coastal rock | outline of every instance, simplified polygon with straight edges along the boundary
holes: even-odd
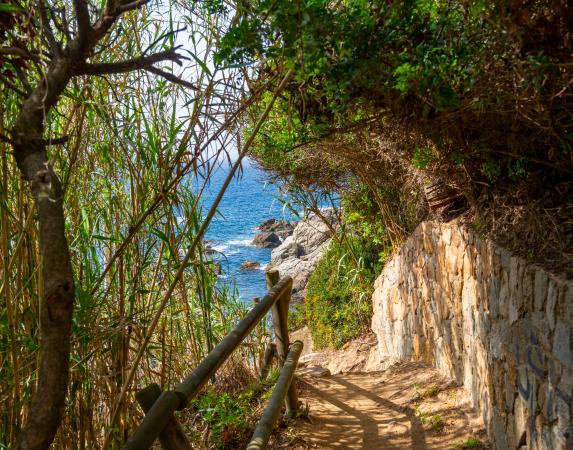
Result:
[[[321,378],[330,376],[331,374],[330,370],[319,365],[313,365],[315,366],[305,367],[301,368],[296,371],[296,376],[304,376],[317,378]]]
[[[331,237],[331,230],[324,220],[328,221],[333,230],[337,228],[337,217],[335,211],[331,209],[326,209],[321,212],[323,219],[312,213],[308,218],[303,220],[298,223],[293,232],[293,236],[294,240],[301,248],[303,255],[309,255],[329,241]]]
[[[306,285],[311,273],[306,271],[304,271],[296,274],[293,278],[293,282],[292,291],[293,295],[305,291]]]
[[[284,239],[292,234],[294,229],[294,225],[290,222],[286,220],[280,220],[275,218],[271,218],[261,223],[258,227],[259,230],[265,232],[272,232]]]
[[[325,210],[320,213],[330,222],[330,227],[319,217],[314,214],[298,222],[293,231],[292,235],[286,238],[283,243],[272,251],[270,268],[278,270],[281,276],[293,276],[293,301],[304,299],[305,288],[311,273],[331,240],[331,227],[336,230],[337,226],[336,213],[332,210]]]
[[[273,251],[271,257],[271,264],[277,268],[282,264],[287,261],[293,259],[297,259],[305,254],[303,250],[294,239],[294,236],[289,236],[284,240],[282,244]]]
[[[264,232],[255,236],[252,242],[252,245],[262,248],[274,248],[278,247],[281,243],[280,237],[276,234],[272,232]]]
[[[251,260],[247,260],[240,265],[240,269],[243,270],[251,270],[256,269],[260,267],[260,263],[257,261]]]

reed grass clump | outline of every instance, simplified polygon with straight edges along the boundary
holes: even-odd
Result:
[[[212,65],[213,45],[229,18],[198,5],[162,4],[160,10],[154,5],[78,2],[75,9],[55,2],[9,2],[0,7],[2,50],[0,54],[0,392],[0,447],[12,446],[23,435],[52,442],[55,449],[120,448],[143,415],[134,398],[135,390],[156,382],[165,390],[178,383],[246,313],[247,307],[232,287],[219,284],[212,262],[204,252],[202,235],[209,218],[201,195],[215,167],[230,159],[229,150],[242,147],[238,132],[245,107],[256,99],[256,91],[247,96],[236,69]],[[261,325],[250,335],[232,374],[253,372],[270,332]],[[24,427],[47,409],[35,399],[45,394],[43,381],[53,376],[59,370],[51,397],[62,403],[63,415],[53,414],[40,431]],[[45,159],[46,173],[35,181],[22,172],[27,155],[24,147]],[[250,374],[232,382],[224,377],[214,381],[212,389],[240,388],[251,381]],[[64,258],[71,270],[61,279],[47,277]],[[57,242],[43,238],[57,216],[58,246],[50,253]],[[62,346],[46,345],[56,334],[45,326],[62,328]],[[58,355],[63,364],[41,365],[48,351]],[[43,113],[23,133],[27,111]],[[37,100],[46,102],[43,108],[23,108]],[[73,69],[53,72],[58,64],[70,64]],[[43,195],[37,185],[52,176]],[[59,95],[43,91],[46,84],[59,90]],[[177,45],[178,38],[185,42],[184,50]],[[126,67],[115,63],[132,60]],[[105,12],[107,20],[96,20]]]

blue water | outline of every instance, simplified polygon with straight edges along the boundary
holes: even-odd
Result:
[[[207,231],[204,239],[212,241],[211,246],[218,251],[212,256],[215,261],[221,264],[224,274],[219,278],[220,282],[233,286],[235,283],[242,301],[249,301],[254,297],[262,297],[266,292],[264,270],[270,261],[271,249],[262,249],[249,245],[257,232],[256,227],[267,218],[275,218],[292,220],[293,216],[283,213],[283,204],[278,200],[279,194],[277,187],[265,182],[266,174],[256,167],[253,161],[246,158],[243,162],[243,173],[232,181],[219,205],[218,212]],[[213,175],[211,182],[204,194],[203,207],[204,214],[208,211],[212,204],[229,171],[229,166],[219,168]],[[251,270],[241,270],[239,265],[248,260],[257,260],[261,265],[259,269]]]

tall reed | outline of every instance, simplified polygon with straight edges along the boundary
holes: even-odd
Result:
[[[239,300],[233,288],[219,286],[213,262],[204,254],[202,242],[185,268],[136,369],[133,384],[127,379],[135,357],[145,342],[146,331],[188,248],[203,224],[201,193],[215,166],[228,158],[230,149],[234,149],[244,106],[248,101],[245,88],[238,80],[238,69],[214,67],[211,54],[226,17],[212,15],[206,8],[171,4],[161,4],[159,11],[143,10],[125,18],[133,33],[119,33],[102,51],[111,58],[143,53],[150,44],[157,48],[184,41],[189,61],[181,73],[197,87],[197,91],[174,85],[147,73],[130,73],[73,82],[48,119],[50,135],[70,136],[65,145],[51,148],[51,161],[64,183],[66,228],[75,274],[76,303],[74,311],[71,376],[64,420],[53,447],[73,450],[101,448],[108,434],[111,448],[119,448],[142,415],[134,400],[133,391],[154,381],[166,388],[178,382],[229,331],[249,307]],[[35,214],[27,186],[17,175],[9,144],[0,140],[0,403],[0,448],[10,445],[26,415],[36,384],[38,347],[38,300],[42,298]],[[12,125],[19,103],[16,93],[0,88],[0,135]],[[255,362],[269,331],[263,326],[256,329],[244,351],[243,363]],[[118,405],[117,420],[111,420],[113,406],[124,388],[128,395]]]

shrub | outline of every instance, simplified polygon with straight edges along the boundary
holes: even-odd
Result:
[[[449,2],[421,0],[391,1],[386,0],[330,2],[325,0],[237,2],[236,21],[219,43],[217,61],[225,65],[253,65],[251,86],[272,91],[287,69],[295,70],[250,151],[265,169],[276,171],[286,182],[310,187],[317,185],[340,193],[352,176],[372,188],[395,186],[406,196],[412,193],[422,199],[425,184],[441,181],[463,194],[474,216],[485,224],[483,232],[512,251],[527,257],[531,247],[536,248],[536,261],[555,271],[571,272],[571,198],[573,167],[573,109],[570,105],[573,94],[570,31],[573,25],[573,2],[520,0],[509,2],[457,0]],[[391,217],[421,217],[397,204],[386,205],[383,198],[379,202],[380,212]],[[412,228],[399,222],[393,231],[393,246]],[[463,213],[463,200],[447,213]],[[268,94],[252,113],[268,104]]]
[[[235,392],[220,391],[219,381],[207,391],[192,401],[192,405],[197,412],[199,429],[203,428],[208,430],[209,436],[209,443],[218,449],[225,448],[244,448],[252,432],[252,425],[258,418],[255,413],[260,412],[259,403],[268,399],[271,394],[279,374],[279,370],[273,370],[267,378],[261,381],[253,379],[245,386],[244,380],[240,382],[239,389]]]
[[[346,342],[357,337],[365,331],[370,320],[372,312],[371,298],[372,288],[372,276],[367,273],[363,263],[355,261],[349,254],[348,250],[337,241],[333,240],[311,276],[307,286],[307,295],[304,305],[304,316],[311,333],[316,348],[332,347],[339,348]]]
[[[402,208],[407,202],[400,201],[402,192],[392,189],[378,189],[374,191],[366,185],[354,179],[347,181],[341,205],[343,209],[342,225],[308,280],[306,298],[304,303],[293,306],[290,311],[289,325],[293,331],[306,324],[311,333],[316,348],[330,347],[338,348],[348,341],[359,336],[368,328],[372,313],[371,296],[373,289],[373,282],[396,242],[392,237],[393,220],[398,220],[398,216],[382,215],[376,199],[384,199],[387,205],[400,202]],[[404,222],[408,214],[403,213],[400,217],[402,229],[409,228]]]
[[[485,448],[484,445],[480,439],[473,437],[471,437],[462,443],[457,445],[454,450],[478,449]]]
[[[289,311],[288,324],[290,333],[291,332],[295,331],[301,328],[307,324],[305,314],[305,307],[303,303],[296,303],[291,306]]]

